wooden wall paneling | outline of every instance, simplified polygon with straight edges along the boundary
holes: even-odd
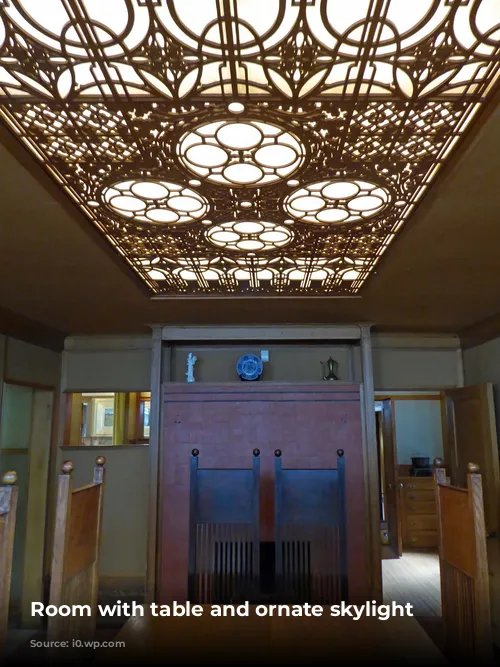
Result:
[[[373,374],[372,350],[369,325],[360,326],[361,334],[361,344],[363,383],[364,417],[365,422],[364,433],[364,467],[366,478],[368,514],[367,528],[371,554],[370,572],[371,586],[371,597],[379,602],[382,602],[382,582],[381,559],[380,530],[380,508],[379,470],[376,431],[375,408],[375,400]]]
[[[71,476],[73,469],[71,461],[64,462],[58,480],[58,489],[49,604],[58,606],[63,605],[90,605],[91,615],[52,616],[48,618],[47,636],[49,641],[57,641],[77,639],[92,639],[96,627],[99,571],[99,556],[101,536],[104,482],[105,483],[104,456],[96,457],[96,462],[92,483],[73,491]]]
[[[328,383],[309,385],[240,382],[225,384],[164,383],[164,404],[161,518],[160,573],[159,602],[185,601],[187,593],[187,560],[189,533],[189,454],[194,447],[200,450],[200,466],[220,468],[244,468],[249,466],[253,449],[257,446],[261,453],[261,496],[260,529],[262,541],[274,541],[274,450],[282,448],[289,467],[309,469],[336,467],[335,450],[342,448],[346,456],[349,573],[351,586],[350,593],[353,600],[366,601],[371,594],[369,575],[371,554],[365,531],[367,513],[364,464],[362,445],[362,406],[359,386],[345,383]]]
[[[148,518],[148,534],[146,580],[146,601],[150,603],[156,601],[157,585],[157,569],[158,563],[157,558],[158,544],[158,512],[160,456],[161,430],[162,410],[162,327],[156,325],[152,332],[151,379],[149,455],[150,459],[149,486],[150,492]]]
[[[34,617],[31,612],[31,602],[43,600],[43,586],[45,531],[47,515],[47,500],[49,473],[50,449],[54,411],[54,391],[35,389],[33,393],[33,404],[29,456],[28,502],[26,512],[26,538],[24,553],[22,596],[22,619],[23,627],[39,627],[42,619],[38,617]]]
[[[11,471],[4,474],[1,483],[5,486],[0,487],[0,652],[5,642],[8,625],[12,568],[12,563],[14,544],[16,517],[18,495],[17,476],[15,472]]]
[[[467,489],[449,485],[442,459],[436,459],[434,476],[438,511],[442,604],[446,653],[449,658],[472,661],[476,664],[492,664],[493,655],[490,598],[490,588],[482,480],[477,464],[469,463],[467,467]]]
[[[461,347],[456,350],[457,360],[457,387],[465,387],[465,375],[464,364],[463,351]]]
[[[52,555],[52,561],[49,603],[58,606],[63,605],[64,577],[64,561],[68,539],[68,518],[71,510],[72,484],[71,473],[73,468],[71,462],[65,461],[62,467],[62,474],[58,478],[55,520]],[[56,639],[64,619],[56,615],[51,622],[48,635],[50,639]]]

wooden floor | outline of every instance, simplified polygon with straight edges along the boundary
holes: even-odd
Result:
[[[124,654],[129,663],[138,664],[150,658],[164,663],[172,660],[178,664],[208,663],[253,665],[263,662],[281,665],[325,664],[368,664],[401,665],[446,665],[444,658],[415,618],[394,616],[381,623],[377,618],[363,616],[358,620],[348,617],[330,617],[328,606],[321,617],[258,617],[253,606],[248,617],[211,617],[209,606],[205,604],[203,618],[183,617],[153,617],[146,608],[144,617],[130,618],[115,639],[124,643],[127,652],[113,649],[103,649],[98,657],[106,664],[113,662],[122,665]]]
[[[382,567],[384,602],[396,602],[402,604],[409,603],[413,605],[413,612],[415,616],[424,617],[441,617],[441,599],[439,561],[437,554],[425,552],[405,552],[401,558],[382,560]]]

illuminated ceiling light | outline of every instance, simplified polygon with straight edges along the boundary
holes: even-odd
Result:
[[[285,129],[270,123],[247,119],[240,121],[230,120],[216,121],[202,125],[186,133],[180,140],[178,147],[178,155],[182,165],[195,174],[215,184],[241,187],[269,185],[286,178],[300,167],[305,158],[305,149],[296,137]]]
[[[165,272],[154,269],[149,271],[148,272],[149,277],[153,279],[154,280],[166,280],[167,276],[166,276]]]
[[[405,224],[485,105],[498,94],[500,79],[500,2],[496,0],[387,0],[376,2],[269,0],[265,4],[240,0],[107,0],[0,0],[0,118],[156,295],[192,294],[355,295]],[[294,234],[286,246],[266,251],[222,251],[207,234],[212,227],[248,221],[250,210],[257,220],[273,221]],[[161,249],[161,263],[140,264],[152,249]],[[338,254],[348,247],[349,262]],[[184,231],[180,222],[192,223]]]
[[[237,102],[233,102],[228,105],[228,111],[235,114],[240,114],[244,112],[245,110],[245,106],[241,103]]]
[[[102,193],[102,199],[114,212],[134,222],[180,224],[199,220],[207,214],[209,207],[207,200],[196,192],[172,182],[137,179],[118,182],[105,188]]]
[[[348,267],[343,269],[339,271],[341,280],[346,281],[353,281],[358,280],[362,273],[363,267],[365,267],[366,263],[364,259],[357,259],[343,258],[343,263]]]
[[[196,282],[203,287],[211,283],[219,281],[223,274],[218,266],[219,262],[217,258],[213,259],[196,257],[190,258],[180,258],[175,262],[179,265],[173,270],[173,274],[188,282]]]
[[[390,200],[390,194],[386,188],[369,182],[354,179],[352,180],[334,180],[311,184],[299,189],[285,198],[284,205],[288,214],[305,222],[320,224],[352,223],[368,219],[381,213],[387,206]]]
[[[289,244],[293,237],[291,231],[285,227],[271,222],[253,221],[232,221],[213,226],[207,233],[207,239],[213,244],[219,247],[231,250],[238,250],[244,252],[256,252],[277,249]]]

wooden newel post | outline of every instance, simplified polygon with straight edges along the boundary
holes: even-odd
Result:
[[[49,604],[59,607],[63,602],[65,552],[68,540],[68,520],[71,510],[72,482],[73,463],[69,460],[65,460],[61,467],[61,472],[58,477],[58,483],[55,520],[52,556],[51,579]],[[59,634],[63,625],[61,616],[52,617],[48,625],[47,637],[49,641],[60,640]]]
[[[105,456],[98,456],[96,459],[96,464],[94,469],[93,484],[100,484],[104,483],[104,479],[105,471],[104,467],[106,462]]]
[[[0,487],[0,649],[5,642],[8,625],[13,552],[18,494],[17,475],[15,471],[7,471],[2,478],[2,487]]]
[[[493,659],[490,600],[490,588],[487,549],[487,534],[485,522],[482,479],[479,466],[474,463],[467,463],[467,484],[469,492],[469,501],[474,524],[476,573],[474,591],[475,619],[474,617],[476,635],[478,663],[490,664]]]
[[[437,484],[442,484],[446,483],[446,471],[444,462],[442,458],[436,457],[433,462],[434,466],[434,479]]]

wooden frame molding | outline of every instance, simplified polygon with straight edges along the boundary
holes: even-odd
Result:
[[[158,519],[158,500],[159,480],[161,419],[162,369],[162,327],[154,327],[152,333],[151,382],[150,411],[150,436],[149,445],[150,467],[150,486],[148,524],[148,539],[146,577],[146,598],[150,603],[154,601],[156,597],[157,569]]]
[[[255,326],[219,326],[215,327],[205,326],[168,326],[162,327],[162,340],[171,342],[210,341],[218,342],[225,341],[258,341],[262,340],[271,341],[310,340],[360,340],[362,335],[360,325],[343,325],[337,326],[319,325],[309,325],[272,326],[259,325]]]

